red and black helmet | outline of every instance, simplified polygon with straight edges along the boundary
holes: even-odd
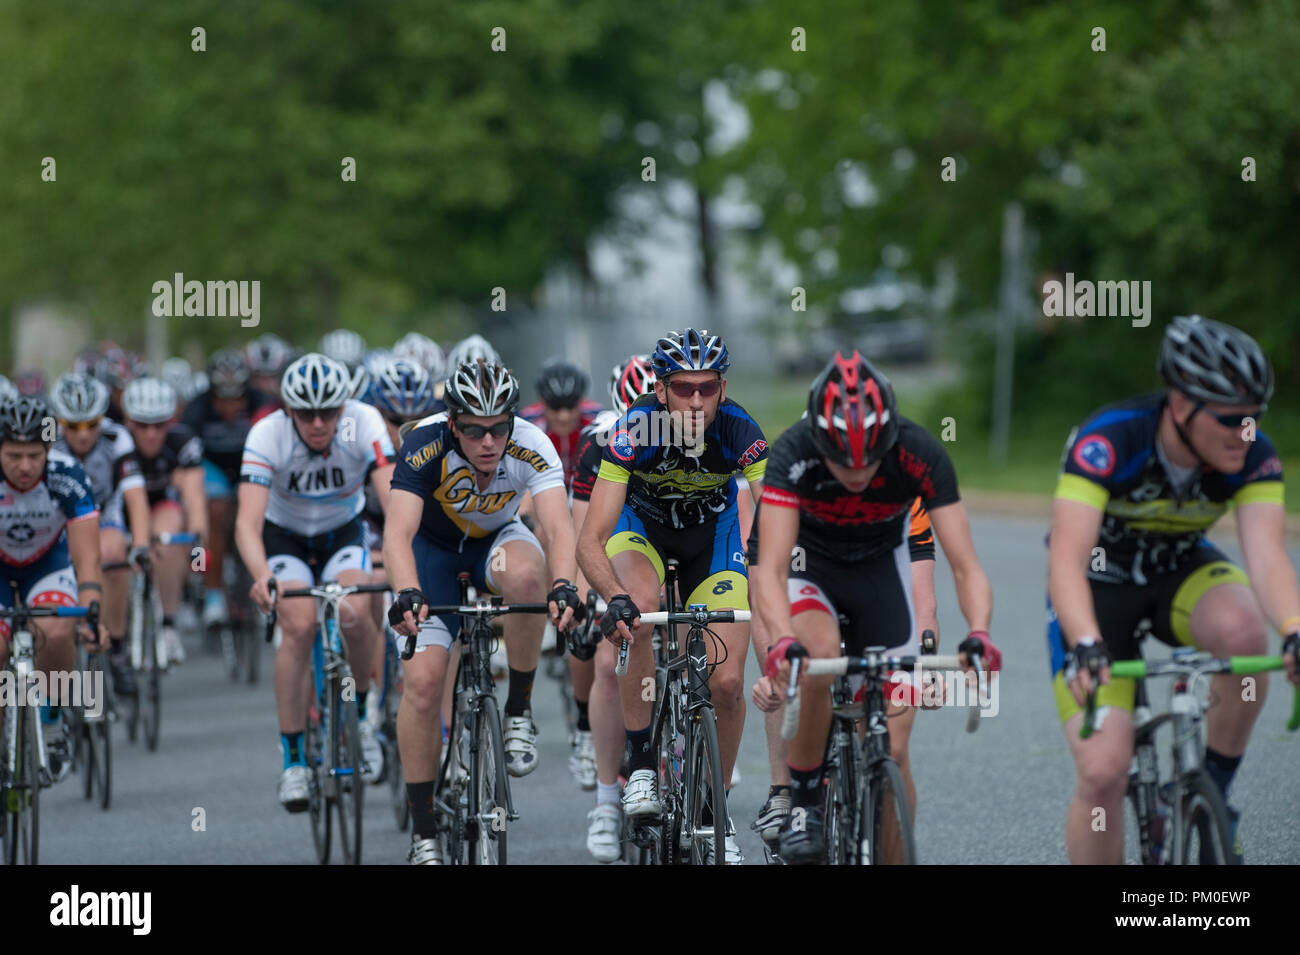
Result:
[[[850,358],[839,351],[814,382],[810,391],[808,413],[814,445],[823,456],[844,467],[862,468],[881,460],[898,440],[899,423],[893,390],[889,380],[855,350]]]

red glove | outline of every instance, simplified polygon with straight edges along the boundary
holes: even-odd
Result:
[[[972,631],[959,647],[959,652],[965,652],[969,654],[973,650],[981,655],[985,669],[992,671],[997,671],[1001,669],[1002,656],[1001,652],[992,642],[987,632],[983,631]]]
[[[772,679],[776,677],[781,663],[786,659],[785,654],[789,647],[797,643],[796,637],[789,636],[781,639],[770,649],[767,655],[765,667],[765,675]]]

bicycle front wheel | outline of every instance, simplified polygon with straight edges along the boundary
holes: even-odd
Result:
[[[851,753],[840,752],[828,765],[824,810],[825,835],[828,865],[858,865],[860,861],[857,845],[855,810],[858,802],[854,792],[856,766]]]
[[[1199,770],[1182,780],[1182,821],[1179,845],[1172,862],[1181,865],[1237,865],[1237,858],[1233,850],[1229,817],[1221,790],[1205,770]]]
[[[725,865],[728,819],[725,784],[718,739],[715,714],[711,707],[706,706],[697,711],[695,731],[692,736],[687,787],[691,831],[690,860],[692,864],[707,864]]]
[[[142,695],[143,721],[146,745],[150,752],[156,752],[159,740],[161,712],[161,668],[163,661],[158,660],[157,635],[157,620],[150,606],[144,613],[142,631],[143,647],[142,647],[145,666],[143,685],[140,689]]]
[[[469,811],[473,817],[471,821],[470,854],[471,864],[486,865],[507,865],[508,798],[503,736],[499,713],[494,700],[487,699],[475,717],[475,734],[476,746],[471,761],[471,784]]]
[[[358,709],[355,700],[344,701],[336,689],[334,699],[335,737],[338,741],[337,756],[335,763],[339,834],[345,865],[360,865],[362,842],[362,826],[365,783],[361,775],[362,758],[361,754]]]
[[[917,857],[911,813],[901,772],[893,758],[884,758],[872,768],[870,778],[861,798],[862,809],[860,817],[859,859],[863,865],[916,865]]]
[[[35,865],[38,861],[39,833],[40,760],[37,745],[35,720],[39,718],[30,706],[10,708],[9,717],[17,720],[15,774],[6,791],[6,863],[10,865],[20,864]]]
[[[304,742],[306,758],[309,771],[309,813],[314,847],[319,865],[328,864],[331,850],[332,832],[332,799],[329,794],[329,782],[322,783],[323,768],[323,751],[321,733],[321,714],[314,712],[309,715],[306,727]]]

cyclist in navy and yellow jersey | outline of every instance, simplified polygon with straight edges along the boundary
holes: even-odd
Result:
[[[1071,862],[1118,864],[1123,858],[1123,824],[1096,829],[1091,824],[1096,806],[1121,821],[1133,747],[1134,680],[1109,679],[1109,660],[1137,657],[1139,622],[1148,621],[1155,638],[1171,646],[1192,645],[1220,657],[1265,653],[1269,623],[1283,633],[1288,680],[1298,683],[1295,661],[1300,625],[1300,586],[1285,549],[1282,470],[1274,445],[1255,426],[1273,392],[1273,370],[1254,339],[1235,328],[1195,316],[1175,318],[1165,332],[1157,365],[1169,389],[1112,405],[1095,412],[1072,432],[1065,447],[1049,542],[1048,646],[1058,708],[1077,769],[1076,790],[1067,814],[1066,841]],[[1226,797],[1267,691],[1267,680],[1260,680],[1256,699],[1243,701],[1238,676],[1213,676],[1205,766]],[[1246,571],[1233,564],[1203,535],[1232,505]],[[1105,726],[1086,741],[1080,739],[1081,706],[1093,685],[1087,669],[1094,659],[1102,665],[1098,703]],[[1237,811],[1229,807],[1238,858]]]

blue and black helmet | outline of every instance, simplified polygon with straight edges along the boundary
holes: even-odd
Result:
[[[711,334],[705,329],[687,328],[681,332],[672,332],[666,337],[660,339],[651,360],[657,378],[661,379],[680,371],[717,371],[720,375],[725,373],[730,365],[728,351],[721,336]]]
[[[406,420],[423,417],[431,412],[436,402],[433,380],[426,369],[415,361],[407,358],[391,358],[372,370],[372,378],[367,400],[387,417],[398,418]]]

